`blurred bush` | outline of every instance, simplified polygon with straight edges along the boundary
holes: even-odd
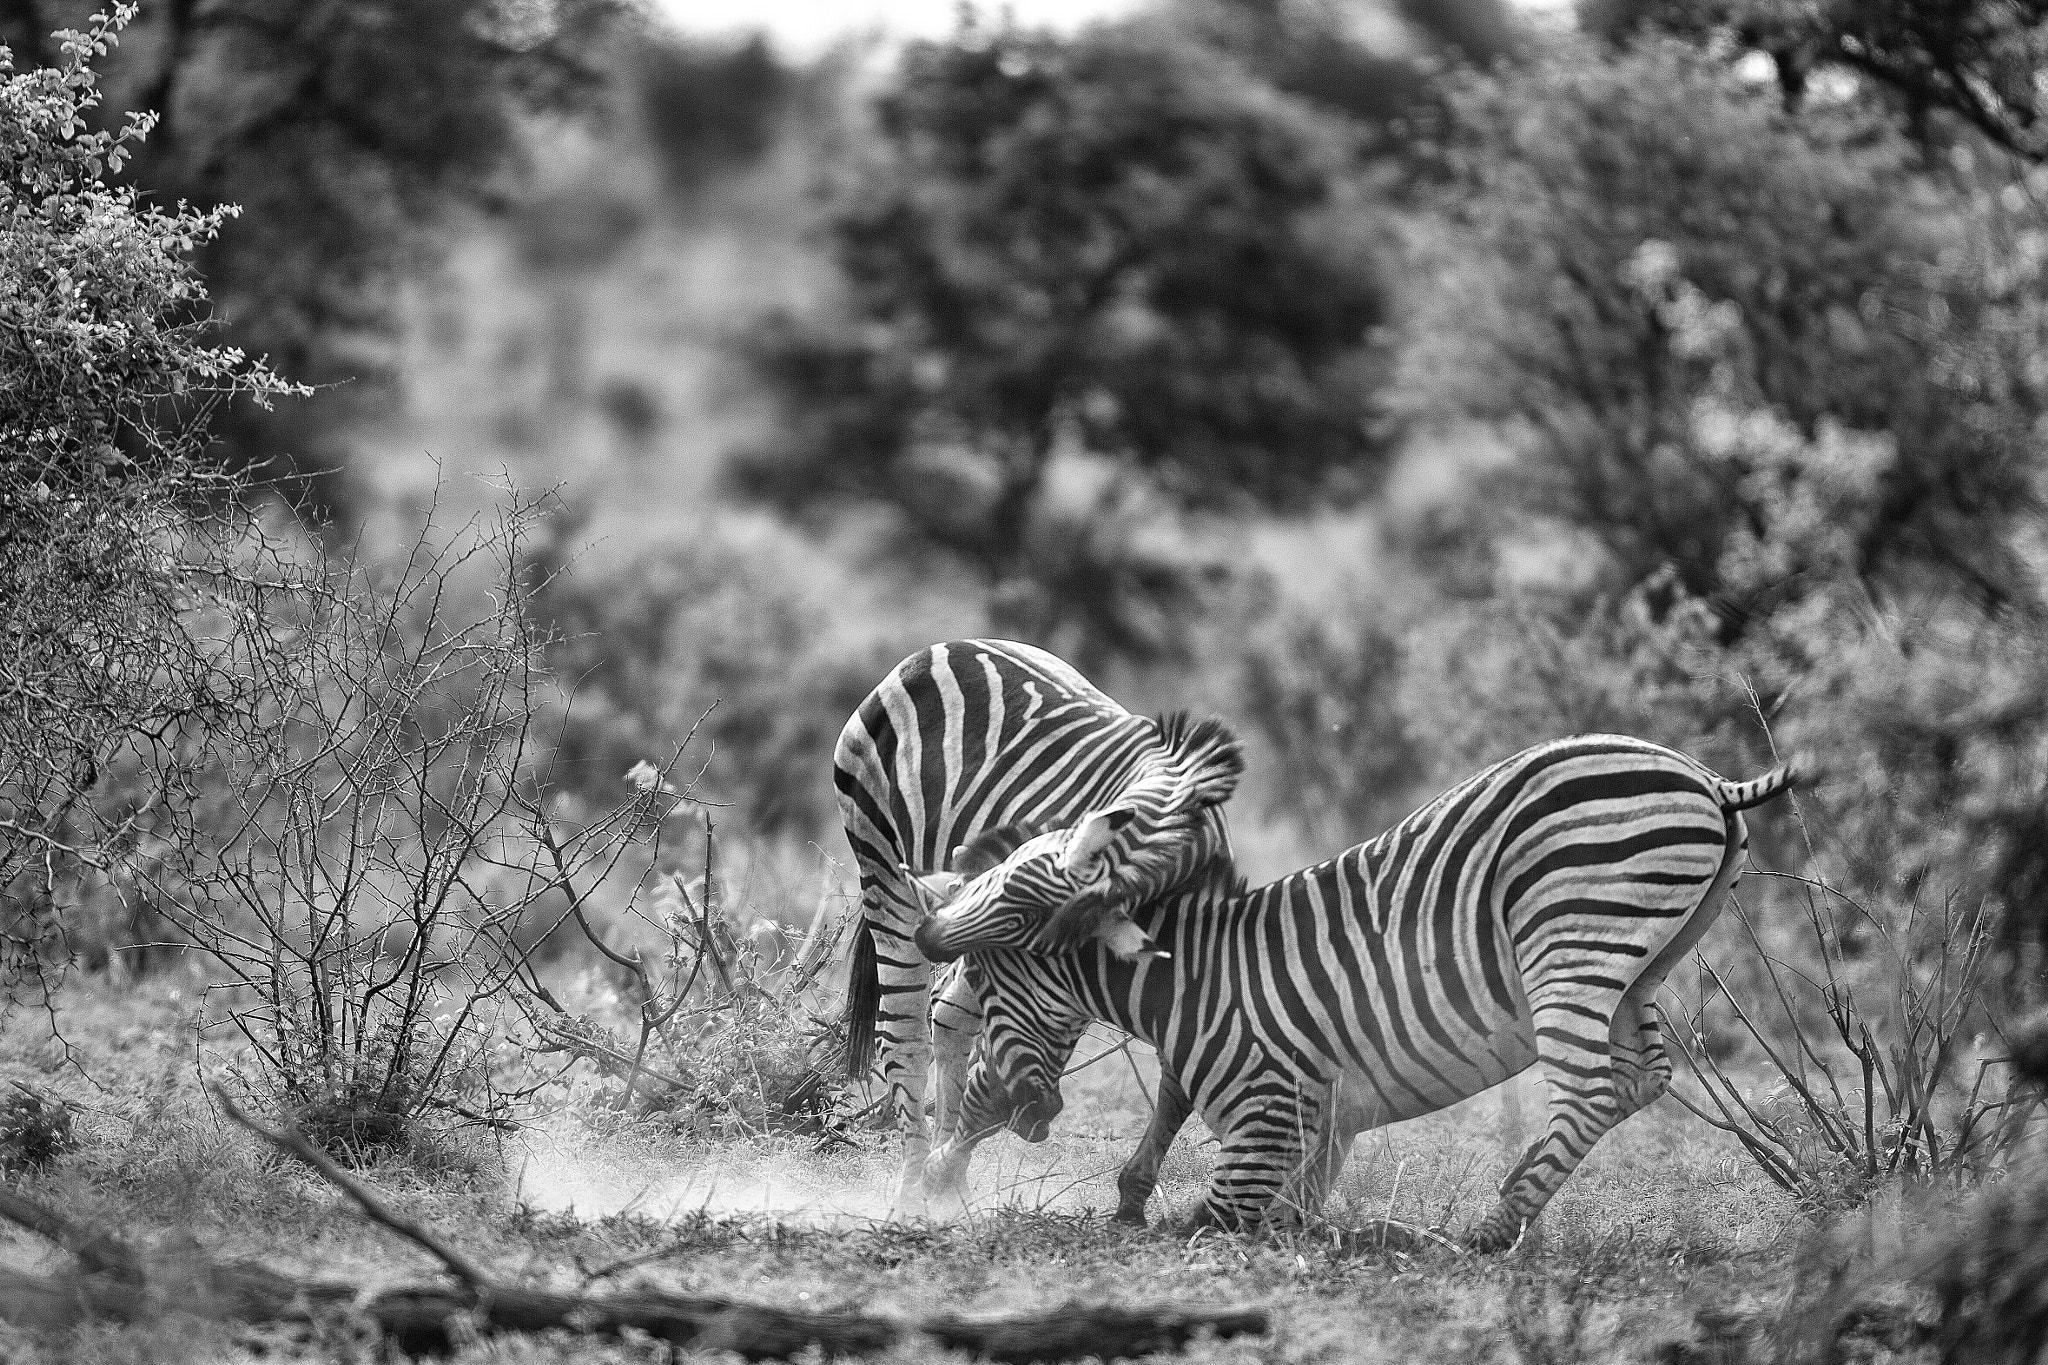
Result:
[[[570,554],[581,522],[573,515],[556,519],[549,543],[536,549],[537,611],[554,636],[548,659],[569,699],[551,761],[552,778],[566,789],[609,800],[622,773],[644,759],[667,762],[690,741],[691,773],[734,808],[734,824],[758,835],[822,840],[838,827],[830,776],[830,755],[848,715],[897,661],[924,640],[887,638],[896,623],[860,612],[853,593],[796,573],[778,555],[722,535],[709,524],[679,543],[648,549],[601,571],[576,571]]]
[[[1760,728],[1739,739],[1745,693],[1784,747],[1807,758],[1818,856],[1845,888],[1900,912],[1916,898],[1990,897],[2009,924],[2034,920],[2032,893],[2044,880],[2038,758],[2048,734],[2041,656],[2043,484],[2031,452],[2044,401],[2041,215],[2030,200],[1921,161],[1876,110],[1845,100],[1788,114],[1777,87],[1746,82],[1710,53],[1648,37],[1617,53],[1568,43],[1464,97],[1461,197],[1445,209],[1465,234],[1409,362],[1417,421],[1485,420],[1504,433],[1512,458],[1471,484],[1495,544],[1535,546],[1545,566],[1515,594],[1513,643],[1492,639],[1500,608],[1484,600],[1446,620],[1440,659],[1465,696],[1440,714],[1443,732],[1495,729],[1501,753],[1545,723],[1615,723],[1740,770],[1761,764]]]
[[[1253,70],[1277,88],[1362,122],[1377,149],[1400,156],[1410,148],[1411,121],[1428,117],[1443,91],[1439,77],[1445,68],[1463,61],[1482,69],[1521,50],[1523,37],[1510,7],[1500,0],[1176,0],[1164,9],[1168,21]]]
[[[1711,602],[1730,636],[1818,577],[1844,572],[1881,591],[1930,577],[1995,604],[2032,591],[2004,533],[2037,505],[2028,434],[2041,410],[2040,380],[2029,365],[2039,310],[2014,297],[1991,256],[2019,264],[1999,197],[1926,184],[1927,193],[1899,193],[1912,168],[1910,149],[1861,105],[1835,104],[1792,120],[1771,88],[1747,83],[1710,55],[1668,40],[1644,41],[1616,56],[1566,43],[1503,78],[1472,85],[1459,111],[1442,270],[1406,358],[1418,420],[1482,419],[1506,434],[1518,457],[1498,476],[1492,504],[1513,521],[1538,512],[1589,536],[1599,551],[1585,570],[1623,588],[1668,565],[1688,592]],[[1719,572],[1731,539],[1762,518],[1811,456],[1876,462],[1853,476],[1866,513],[1859,533],[1826,546],[1841,565],[1782,561],[1768,577],[1737,586]],[[1799,444],[1821,443],[1784,459],[1753,443],[1752,415]]]
[[[1409,666],[1402,639],[1404,623],[1369,595],[1346,594],[1342,610],[1307,613],[1252,609],[1247,625],[1233,702],[1251,730],[1269,744],[1274,771],[1264,784],[1270,810],[1302,829],[1316,849],[1331,852],[1370,837],[1398,821],[1420,802],[1444,736],[1418,725],[1402,705],[1403,676]]]

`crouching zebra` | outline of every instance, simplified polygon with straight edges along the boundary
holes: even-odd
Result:
[[[919,1212],[926,1155],[925,1085],[935,1050],[938,1058],[937,1130],[949,1130],[980,1021],[974,994],[954,975],[934,988],[931,967],[912,945],[912,933],[926,912],[920,881],[941,893],[999,861],[1027,834],[1068,824],[1109,803],[1132,818],[1130,841],[1093,863],[1096,876],[1126,900],[1143,901],[1177,888],[1210,857],[1230,857],[1218,803],[1236,777],[1235,755],[1225,771],[1207,763],[1202,802],[1191,800],[1183,779],[1199,740],[1186,716],[1134,716],[1051,653],[1012,641],[968,640],[931,646],[903,660],[862,702],[841,732],[835,752],[835,787],[860,879],[863,922],[856,931],[846,1010],[848,1074],[865,1079],[877,1052],[905,1149],[894,1212]],[[964,1160],[949,1167],[955,1178],[931,1192],[956,1199],[963,1191]]]
[[[1772,798],[1792,780],[1785,767],[1747,783],[1729,782],[1675,751],[1632,738],[1592,735],[1537,745],[1464,782],[1367,844],[1254,891],[1215,865],[1200,885],[1144,906],[1121,900],[1096,874],[1137,826],[1114,804],[1067,829],[1030,838],[918,928],[916,943],[932,960],[965,959],[985,1012],[985,1038],[970,1070],[960,1125],[929,1159],[938,1174],[1053,1084],[1071,1039],[1094,1018],[1148,1040],[1223,1148],[1196,1223],[1243,1229],[1283,1224],[1317,1209],[1358,1131],[1434,1111],[1538,1065],[1549,1091],[1547,1128],[1503,1182],[1498,1205],[1468,1237],[1475,1250],[1510,1246],[1604,1133],[1663,1093],[1671,1079],[1652,996],[1668,971],[1701,938],[1726,896],[1748,836],[1740,811]],[[1125,1214],[1150,1193],[1125,1187]]]

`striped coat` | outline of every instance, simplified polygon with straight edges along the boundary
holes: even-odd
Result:
[[[1229,851],[1217,805],[1237,778],[1236,764],[1203,766],[1205,804],[1191,804],[1182,777],[1190,762],[1184,751],[1196,727],[1183,716],[1141,717],[1126,710],[1054,655],[1031,646],[997,639],[936,644],[904,660],[865,699],[842,730],[835,753],[833,779],[860,880],[862,924],[856,934],[846,1010],[848,1074],[864,1078],[878,1058],[905,1147],[897,1210],[916,1212],[929,1137],[924,1114],[926,1077],[938,1045],[938,1131],[949,1129],[980,1017],[974,994],[956,980],[934,993],[931,966],[912,944],[912,932],[927,912],[929,893],[995,864],[1028,833],[1072,823],[1107,803],[1136,812],[1145,837],[1104,861],[1100,872],[1131,899],[1149,899],[1182,884],[1196,864]]]
[[[986,1041],[971,1070],[961,1124],[930,1160],[941,1171],[1057,1079],[1059,1041],[1095,1018],[1145,1038],[1223,1146],[1199,1220],[1233,1228],[1286,1222],[1316,1208],[1358,1131],[1441,1109],[1537,1064],[1548,1088],[1548,1126],[1503,1183],[1499,1203],[1469,1238],[1479,1250],[1511,1245],[1605,1131],[1664,1092],[1671,1077],[1652,996],[1670,968],[1696,944],[1720,908],[1747,842],[1741,810],[1773,797],[1791,780],[1785,768],[1748,783],[1730,783],[1679,753],[1640,740],[1594,734],[1532,747],[1456,787],[1372,841],[1254,891],[1216,869],[1201,887],[1140,908],[1098,895],[1073,831],[1037,836],[962,890],[916,937],[935,960],[965,953],[985,1010]],[[1083,946],[1058,952],[1046,935],[1060,922]]]

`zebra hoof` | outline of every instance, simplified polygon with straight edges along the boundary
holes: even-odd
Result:
[[[1463,1239],[1465,1249],[1475,1254],[1492,1255],[1512,1249],[1520,1240],[1520,1230],[1496,1225],[1489,1222],[1480,1226]]]
[[[1142,1205],[1121,1204],[1113,1216],[1113,1221],[1119,1224],[1141,1229],[1149,1226],[1148,1218]]]

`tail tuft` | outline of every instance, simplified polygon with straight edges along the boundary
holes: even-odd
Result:
[[[1779,766],[1756,778],[1743,782],[1732,782],[1720,779],[1718,797],[1724,811],[1733,812],[1744,810],[1766,803],[1791,787],[1798,778],[1794,768],[1790,763]]]
[[[846,1030],[845,1075],[857,1081],[865,1079],[874,1062],[879,996],[878,961],[872,928],[864,919],[855,925],[855,941],[848,982],[844,1019]]]

